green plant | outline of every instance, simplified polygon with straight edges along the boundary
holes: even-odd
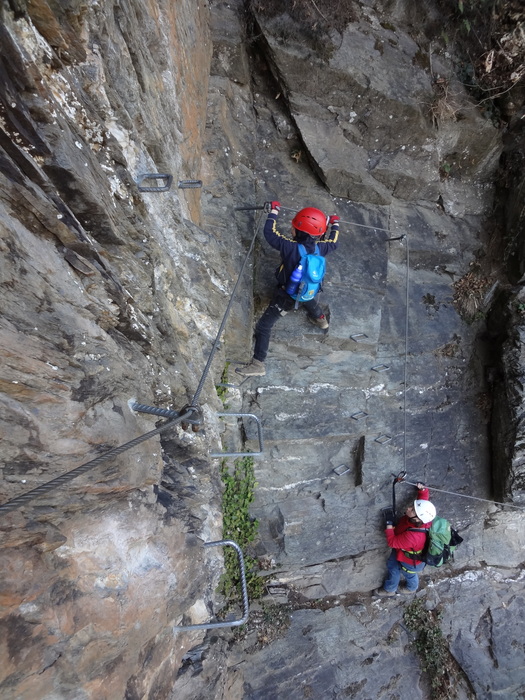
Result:
[[[412,644],[420,659],[423,670],[428,673],[431,686],[431,697],[436,700],[455,697],[453,683],[449,683],[452,668],[449,650],[439,625],[440,613],[435,611],[426,610],[420,599],[416,599],[406,606],[403,617],[405,624],[410,631],[416,635]]]
[[[221,375],[220,382],[216,387],[216,392],[219,398],[223,404],[224,409],[228,409],[229,405],[227,404],[228,388],[224,385],[228,383],[228,371],[230,363],[226,362],[225,366]]]
[[[447,163],[446,161],[441,164],[440,169],[440,173],[442,178],[445,178],[449,176],[452,168],[452,166],[448,161]]]
[[[258,598],[262,595],[264,588],[264,581],[258,574],[259,567],[256,559],[246,555],[246,548],[255,540],[258,530],[258,521],[250,516],[249,507],[254,499],[254,491],[256,484],[254,473],[254,461],[251,456],[235,459],[233,471],[230,471],[227,461],[223,460],[220,472],[222,480],[225,486],[222,499],[223,519],[223,538],[235,541],[241,548],[245,557],[246,580],[250,599]],[[224,554],[225,572],[221,578],[219,589],[222,594],[230,600],[237,599],[241,593],[241,580],[238,561],[236,552],[231,548],[226,548]]]

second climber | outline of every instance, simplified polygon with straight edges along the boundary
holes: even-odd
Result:
[[[278,250],[281,256],[281,263],[276,272],[277,280],[277,288],[269,305],[257,323],[255,330],[255,344],[253,357],[250,363],[235,370],[240,374],[246,376],[263,376],[266,372],[265,363],[272,329],[277,320],[298,305],[299,301],[304,306],[310,321],[323,330],[328,329],[329,323],[316,299],[316,286],[312,285],[311,297],[304,293],[305,301],[292,290],[294,278],[299,279],[301,274],[300,266],[307,256],[310,260],[316,256],[324,257],[337,248],[339,231],[339,217],[335,215],[328,217],[318,209],[309,206],[299,211],[292,220],[292,239],[283,235],[275,228],[281,204],[273,200],[264,228],[264,236],[269,245]],[[331,227],[328,238],[323,238],[329,223]]]
[[[391,550],[387,563],[387,574],[382,588],[377,589],[374,594],[381,597],[395,596],[397,592],[405,594],[411,594],[417,591],[419,583],[419,575],[425,567],[423,556],[429,530],[436,515],[436,508],[429,500],[429,489],[421,482],[417,482],[417,497],[411,505],[407,507],[405,513],[396,525],[391,521],[387,522],[385,532],[387,542]],[[402,575],[406,581],[405,587],[399,586]]]

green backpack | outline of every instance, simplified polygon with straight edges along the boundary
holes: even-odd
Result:
[[[447,520],[441,517],[435,517],[429,529],[421,528],[410,528],[408,530],[424,532],[427,534],[427,540],[422,553],[412,558],[423,561],[428,565],[436,567],[440,567],[452,557],[454,552],[463,539],[451,525]]]

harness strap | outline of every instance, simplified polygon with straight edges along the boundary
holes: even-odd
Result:
[[[401,567],[405,572],[413,574],[419,573],[418,572],[411,570],[407,568],[401,564]]]
[[[421,561],[417,554],[423,554],[424,548],[419,550],[408,550],[400,549],[407,557],[412,559]],[[407,528],[407,531],[412,531],[428,533],[428,528]]]

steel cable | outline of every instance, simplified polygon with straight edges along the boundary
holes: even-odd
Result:
[[[426,485],[426,487],[432,491],[443,493],[455,496],[493,504],[517,509],[525,511],[525,506],[522,506],[509,503],[499,502],[490,499],[486,499],[469,495],[463,494],[456,492],[441,489]],[[417,487],[417,483],[411,482],[405,479],[402,479],[402,482],[407,484],[412,485]]]
[[[38,497],[50,492],[98,466],[102,463],[117,456],[143,442],[163,432],[174,425],[185,420],[193,414],[193,410],[190,410],[180,416],[165,423],[161,426],[130,441],[112,449],[82,465],[81,465],[66,473],[0,505],[0,514],[10,512],[28,503]]]
[[[218,331],[205,367],[191,403],[193,406],[197,404],[214,357],[219,345],[220,339],[230,312],[236,292],[243,274],[245,267],[253,249],[256,238],[258,234],[260,225],[262,220],[263,215],[262,212],[255,227],[255,232],[252,238],[249,249],[245,257],[240,271],[232,292],[220,326]]]
[[[409,251],[409,241],[408,236],[405,237],[406,247],[406,298],[405,321],[405,346],[404,369],[404,378],[403,382],[404,386],[403,397],[404,430],[403,445],[403,460],[404,470],[406,473],[407,453],[407,385],[408,349],[409,327],[409,266],[410,262]]]
[[[0,505],[0,514],[13,511],[37,498],[58,488],[98,466],[102,463],[116,457],[139,444],[163,432],[171,427],[192,417],[214,357],[219,345],[220,339],[230,312],[236,292],[244,271],[247,262],[251,254],[259,229],[262,218],[262,213],[255,228],[249,249],[245,257],[235,285],[232,292],[224,315],[198,386],[188,410],[183,414],[165,423],[161,426],[138,437],[124,444],[111,449],[98,457],[35,488]]]
[[[389,229],[380,227],[361,224],[354,222],[341,219],[340,218],[338,223],[342,223],[363,228],[365,228],[379,231],[383,231],[389,233],[393,232]],[[284,211],[288,211],[293,213],[297,213],[299,211],[297,210],[286,207],[282,206],[281,205],[280,210]]]
[[[167,422],[161,426],[105,453],[90,461],[5,503],[0,505],[0,514],[10,512],[40,496],[45,494],[87,472],[104,462],[117,456],[139,444],[165,431],[170,427],[191,417],[197,404],[214,357],[219,345],[220,339],[230,312],[236,292],[246,265],[253,248],[258,233],[262,215],[261,215],[258,222],[248,251],[244,259],[243,263],[220,326],[198,386],[190,405],[190,410],[178,417]]]

